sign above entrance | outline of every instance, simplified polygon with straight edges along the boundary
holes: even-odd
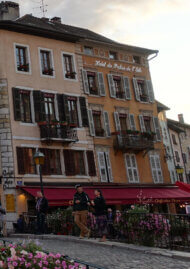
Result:
[[[112,63],[98,60],[95,61],[95,66],[103,67],[107,68],[114,69],[122,71],[133,72],[140,73],[142,72],[142,68],[141,67],[131,66],[123,66],[125,65],[114,63],[113,65]]]

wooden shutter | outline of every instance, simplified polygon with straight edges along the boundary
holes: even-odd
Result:
[[[98,85],[99,91],[100,96],[105,96],[106,95],[105,88],[104,80],[103,73],[99,72],[97,74],[98,81]]]
[[[21,121],[21,115],[20,100],[20,95],[19,91],[21,91],[17,88],[12,88],[13,98],[14,113],[14,117],[15,121]]]
[[[125,159],[126,161],[127,175],[130,183],[138,183],[139,181],[139,177],[137,165],[136,160],[136,156],[133,154],[126,154]]]
[[[88,82],[87,71],[86,70],[82,70],[82,74],[83,82],[84,92],[87,94],[89,94],[89,86]]]
[[[157,173],[157,178],[159,183],[163,183],[163,178],[161,166],[160,162],[160,158],[159,155],[155,155],[154,158],[155,156],[155,161]]]
[[[75,164],[74,159],[74,154],[73,150],[63,150],[64,157],[65,169],[65,174],[68,176],[72,176],[76,174]]]
[[[93,117],[92,111],[90,108],[88,111],[89,126],[90,130],[90,134],[91,136],[95,136],[95,129]]]
[[[63,103],[64,107],[65,119],[68,124],[70,121],[70,114],[68,106],[68,96],[63,94]]]
[[[145,124],[144,123],[144,119],[143,115],[139,115],[139,120],[140,124],[141,132],[146,132]]]
[[[59,117],[59,121],[67,122],[66,121],[66,117],[64,108],[63,95],[61,94],[57,94],[57,101],[58,109]]]
[[[153,88],[151,80],[147,80],[146,82],[147,90],[149,98],[149,101],[152,103],[154,103],[155,100]]]
[[[92,151],[87,151],[86,154],[87,152],[87,156],[88,166],[89,176],[96,176],[96,170],[94,158],[94,152]]]
[[[24,148],[17,147],[16,149],[17,153],[17,160],[18,170],[18,174],[24,174],[26,173],[25,168],[25,163],[24,161],[26,156],[24,156]]]
[[[41,121],[45,121],[46,119],[45,109],[44,98],[44,94],[42,92],[38,91],[33,91],[34,104],[35,114],[35,121],[37,122]]]
[[[109,119],[109,115],[107,111],[105,111],[103,112],[104,124],[107,138],[108,137],[110,137],[111,136],[110,127]]]
[[[104,152],[98,152],[98,158],[99,170],[100,174],[101,182],[108,182],[106,167]]]
[[[135,121],[134,114],[129,114],[129,116],[130,126],[131,130],[136,130],[136,126]]]
[[[82,121],[83,128],[84,127],[88,127],[89,125],[88,118],[88,114],[86,105],[86,101],[85,97],[81,97],[79,98],[80,106]]]
[[[112,98],[116,98],[116,94],[115,87],[113,79],[113,76],[110,74],[108,74],[107,77],[108,77],[108,81],[109,87],[110,95]]]
[[[125,76],[123,78],[123,87],[125,95],[125,98],[128,100],[132,99],[131,98],[130,85],[129,78]]]
[[[152,177],[154,181],[154,183],[158,183],[157,171],[156,166],[154,155],[150,155],[150,160],[152,175]]]
[[[133,78],[133,83],[135,95],[137,101],[140,101],[140,96],[139,89],[138,85],[137,80],[136,78]]]
[[[112,170],[111,165],[109,154],[108,152],[105,152],[106,163],[108,176],[109,176],[109,182],[113,182]]]
[[[156,135],[156,139],[157,141],[161,141],[162,139],[161,140],[161,135],[159,121],[157,117],[153,117],[153,122]]]
[[[120,121],[119,117],[119,113],[118,112],[114,112],[114,117],[115,123],[116,131],[121,131]]]

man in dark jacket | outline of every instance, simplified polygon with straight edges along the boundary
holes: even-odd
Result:
[[[42,193],[43,192],[37,192],[37,200],[36,204],[37,218],[37,233],[39,234],[43,234],[45,231],[45,222],[46,216],[48,209],[48,202],[47,200]]]
[[[79,184],[75,186],[75,187],[77,191],[74,196],[73,201],[74,219],[75,222],[80,229],[80,238],[83,239],[85,235],[88,237],[90,237],[90,231],[87,227],[87,223],[88,207],[90,205],[90,201],[88,196],[83,190],[82,186]]]

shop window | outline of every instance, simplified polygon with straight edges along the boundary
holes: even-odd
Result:
[[[36,165],[35,165],[33,156],[34,156],[36,150],[33,148],[27,148],[17,147],[17,160],[18,170],[18,174],[36,174]]]
[[[61,172],[60,152],[61,151],[54,149],[45,149],[43,148],[39,150],[45,155],[44,165],[42,165],[42,174],[47,175],[59,175],[63,174]]]
[[[32,122],[31,109],[31,91],[23,90],[15,88],[13,88],[13,97],[14,113],[14,117],[16,121],[21,121],[26,123],[30,123]]]
[[[69,54],[63,54],[64,71],[65,75],[64,73],[66,79],[76,79],[76,75],[74,63],[74,56]]]
[[[28,48],[24,46],[22,46],[16,45],[15,50],[16,48],[16,57],[17,71],[24,72],[29,72],[29,55]]]
[[[49,76],[53,76],[54,74],[52,59],[52,55],[51,51],[47,50],[45,50],[41,49],[40,52],[41,68],[42,75]]]

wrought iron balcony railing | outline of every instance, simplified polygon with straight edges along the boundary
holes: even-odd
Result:
[[[53,141],[69,143],[78,141],[77,130],[66,125],[54,124],[48,124],[48,123],[44,125],[40,125],[40,136],[42,141]]]
[[[154,135],[148,137],[141,134],[125,134],[119,133],[121,134],[117,134],[114,140],[114,149],[116,150],[120,150],[124,152],[131,151],[129,150],[137,151],[141,151],[150,149],[154,149]]]

